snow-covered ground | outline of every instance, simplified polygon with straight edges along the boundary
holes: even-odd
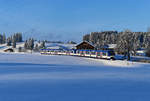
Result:
[[[12,46],[8,46],[5,44],[0,44],[0,52],[3,53],[4,51],[5,50],[9,48],[12,48]],[[18,42],[16,45],[16,49],[13,50],[16,52],[18,52],[18,48],[20,47],[24,47],[24,42]]]
[[[118,61],[120,60],[115,61],[103,60],[92,59],[80,57],[64,56],[48,56],[37,54],[13,54],[0,53],[0,101],[149,101],[150,97],[150,64],[138,63],[123,61]]]

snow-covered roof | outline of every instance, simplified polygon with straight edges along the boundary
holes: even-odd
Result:
[[[147,51],[145,50],[137,50],[136,53],[145,53]]]
[[[117,44],[108,44],[108,48],[113,48],[111,49],[116,48]]]
[[[80,42],[80,43],[75,46],[77,46],[83,43],[84,42],[85,42],[94,47],[95,47],[91,42],[85,41],[84,41]]]
[[[60,49],[60,47],[59,46],[56,46],[52,47],[47,47],[47,49]]]
[[[53,43],[46,43],[46,48],[51,49],[74,49],[76,45],[77,44],[67,44]]]

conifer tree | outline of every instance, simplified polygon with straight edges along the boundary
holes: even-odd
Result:
[[[11,46],[11,38],[9,36],[7,39],[7,46]]]
[[[3,37],[3,44],[7,43],[6,42],[6,37],[4,32]]]
[[[13,48],[16,48],[16,37],[17,36],[13,35],[12,44]]]

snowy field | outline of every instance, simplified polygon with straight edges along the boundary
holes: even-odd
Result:
[[[0,53],[0,101],[149,101],[150,97],[150,64],[136,63],[129,62],[125,61],[113,61],[92,59],[80,57],[62,56],[46,56],[38,54],[12,54]]]

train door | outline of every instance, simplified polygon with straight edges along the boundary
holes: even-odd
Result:
[[[103,58],[103,54],[104,53],[100,52],[100,58]]]
[[[89,57],[91,57],[91,51],[89,51]]]
[[[54,55],[57,55],[59,53],[56,51],[54,51]]]
[[[96,52],[96,57],[99,58],[100,54],[100,52]]]
[[[96,52],[96,57],[98,58],[102,58],[102,52]]]
[[[84,51],[80,51],[80,56],[84,56],[85,52],[84,54]]]
[[[70,51],[66,51],[66,55],[70,55]]]
[[[80,56],[82,56],[82,51],[80,51]]]

